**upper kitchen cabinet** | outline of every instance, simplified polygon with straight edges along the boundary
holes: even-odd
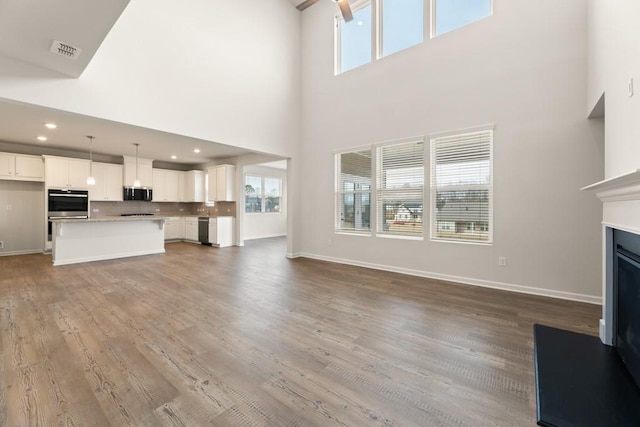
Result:
[[[59,157],[45,156],[45,182],[47,187],[68,188],[88,188],[86,181],[89,175],[90,169],[90,161],[85,160]]]
[[[6,153],[0,153],[0,179],[5,180],[34,181],[44,182],[44,162],[42,156],[34,156]]]
[[[180,201],[180,176],[182,172],[172,170],[160,169],[152,169],[153,179],[153,202],[176,202]]]
[[[89,187],[89,196],[91,201],[123,201],[123,166],[116,164],[101,163],[93,162],[93,175],[96,181],[95,185]]]
[[[204,172],[199,170],[192,170],[184,173],[184,188],[183,192],[184,196],[183,201],[188,202],[205,202],[204,179]]]
[[[152,164],[153,160],[138,158],[136,168],[136,157],[123,156],[124,162],[124,178],[123,186],[133,186],[136,177],[140,182],[141,187],[153,188],[153,181]]]
[[[207,168],[208,180],[208,193],[207,197],[209,201],[235,201],[235,166],[231,165],[221,165]]]

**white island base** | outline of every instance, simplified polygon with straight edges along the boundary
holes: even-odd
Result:
[[[164,224],[165,218],[154,217],[150,218],[144,217],[113,217],[109,218],[53,220],[52,241],[53,266],[154,254],[164,253]]]

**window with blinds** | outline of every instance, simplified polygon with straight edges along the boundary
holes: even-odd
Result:
[[[340,153],[335,156],[337,174],[336,179],[336,222],[335,227],[336,231],[369,232],[370,228],[371,208],[371,191],[372,169],[371,149]]]
[[[442,240],[490,243],[492,239],[492,161],[493,128],[486,128],[479,130],[431,137],[431,239]]]
[[[412,141],[380,146],[376,150],[376,174],[377,234],[390,234],[423,237],[424,166],[424,141],[421,139]]]

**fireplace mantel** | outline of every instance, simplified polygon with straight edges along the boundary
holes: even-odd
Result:
[[[622,175],[607,179],[585,187],[580,190],[586,191],[593,191],[603,203],[603,225],[637,234],[640,234],[640,169]]]
[[[603,203],[603,292],[603,317],[600,321],[600,338],[606,345],[612,345],[614,340],[613,334],[614,320],[613,291],[613,258],[614,254],[613,239],[613,230],[620,230],[640,235],[640,168],[625,174],[610,178],[585,187],[580,190],[595,192],[597,196]]]

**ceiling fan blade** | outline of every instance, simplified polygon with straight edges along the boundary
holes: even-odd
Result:
[[[307,0],[295,7],[300,11],[302,11],[307,8],[314,4],[320,0]]]
[[[348,0],[337,0],[338,5],[340,9],[345,22],[349,22],[353,20],[353,16]]]

